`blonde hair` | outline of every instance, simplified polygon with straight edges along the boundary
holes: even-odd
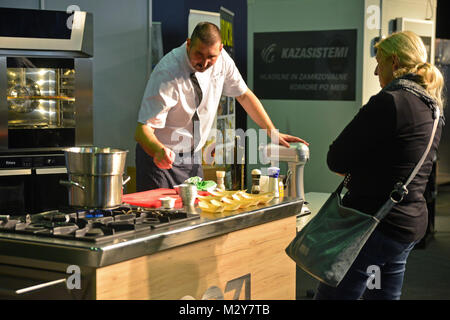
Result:
[[[394,33],[378,42],[375,46],[380,53],[381,57],[384,59],[394,56],[398,56],[399,68],[394,73],[394,78],[400,77],[406,74],[411,73],[418,75],[419,83],[428,93],[432,97],[434,98],[442,110],[444,104],[442,92],[444,85],[444,80],[440,71],[433,65],[427,62],[427,52],[424,44],[420,37],[413,32],[409,31],[403,31]]]

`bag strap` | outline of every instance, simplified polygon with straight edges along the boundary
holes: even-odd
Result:
[[[341,194],[344,187],[346,187],[349,180],[350,176],[348,173],[343,180],[339,185],[335,191],[333,192],[336,193],[339,195]]]
[[[377,220],[381,220],[387,215],[394,205],[402,201],[405,195],[409,194],[408,193],[407,187],[414,178],[422,166],[431,148],[437,128],[440,117],[440,110],[438,106],[433,106],[433,117],[434,121],[431,136],[425,151],[421,158],[415,167],[407,180],[404,184],[402,182],[398,182],[391,193],[389,198],[386,202],[378,211],[374,216]],[[398,194],[399,198],[396,198]]]
[[[339,185],[335,191],[333,192],[336,193],[339,195],[341,194],[344,187],[345,179],[339,184]]]
[[[413,179],[417,173],[420,169],[422,165],[425,160],[428,153],[432,145],[437,128],[439,119],[440,117],[440,111],[438,107],[435,107],[435,109],[433,113],[434,117],[434,122],[432,132],[429,143],[428,144],[426,150],[422,156],[419,162],[414,169],[409,178],[404,185],[405,188]]]

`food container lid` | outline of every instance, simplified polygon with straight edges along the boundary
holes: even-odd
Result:
[[[268,169],[268,173],[269,177],[273,177],[276,178],[278,177],[280,172],[280,168],[276,167],[269,167]]]
[[[251,172],[252,175],[261,175],[261,170],[257,169],[253,169]]]
[[[216,177],[219,178],[224,178],[225,176],[225,171],[216,171]]]

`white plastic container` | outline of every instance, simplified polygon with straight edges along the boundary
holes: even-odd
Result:
[[[260,193],[265,193],[269,192],[269,176],[265,175],[261,175],[260,180]]]
[[[269,185],[268,191],[269,192],[273,193],[275,198],[279,198],[279,180],[278,180],[280,169],[277,167],[268,167]]]

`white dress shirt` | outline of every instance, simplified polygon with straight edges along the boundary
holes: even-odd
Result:
[[[165,55],[156,66],[151,75],[145,90],[138,116],[138,122],[151,126],[155,129],[155,134],[159,141],[176,152],[184,152],[192,150],[193,144],[193,129],[192,118],[197,107],[196,100],[197,99],[190,75],[195,72],[203,95],[197,111],[200,122],[200,140],[195,151],[200,150],[205,143],[215,118],[221,95],[235,97],[244,94],[248,88],[234,62],[223,48],[215,64],[203,72],[196,72],[189,62],[185,43]]]

